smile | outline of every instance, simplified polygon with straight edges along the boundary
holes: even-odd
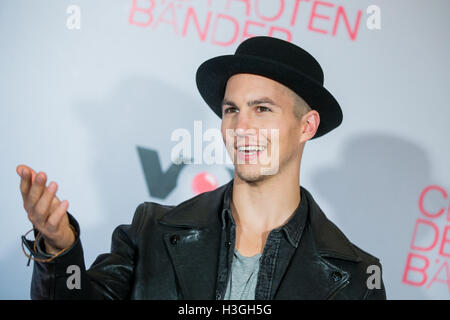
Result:
[[[247,154],[255,154],[258,152],[266,150],[264,146],[242,146],[237,148],[239,152]]]
[[[245,146],[241,146],[237,147],[237,148],[238,163],[248,163],[248,161],[254,160],[260,156],[266,149],[266,146],[252,145],[249,145]]]

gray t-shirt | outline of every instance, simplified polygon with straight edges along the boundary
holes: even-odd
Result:
[[[226,300],[255,300],[255,292],[258,276],[261,253],[250,257],[243,256],[234,248],[234,252],[230,277],[229,276],[227,287],[224,298]]]

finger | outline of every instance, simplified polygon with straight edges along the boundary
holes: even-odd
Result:
[[[44,224],[51,212],[49,211],[54,196],[56,192],[58,187],[55,182],[51,182],[48,187],[45,188],[41,196],[35,205],[33,212],[33,218],[37,224]]]
[[[36,178],[37,174],[38,173],[34,172],[34,170],[31,170],[31,177],[32,185],[34,183]]]
[[[18,176],[22,176],[22,171],[26,171],[31,172],[31,175],[34,176],[36,175],[35,169],[34,171],[32,168],[22,164],[16,167],[16,172],[20,175]]]
[[[50,208],[50,213],[54,212],[56,210],[60,203],[61,202],[57,196],[55,195],[52,200]]]
[[[44,190],[46,181],[47,179],[46,174],[42,172],[39,172],[36,176],[36,178],[34,182],[32,182],[30,190],[25,200],[26,206],[29,210],[32,210],[37,202],[41,196]]]
[[[69,204],[67,200],[65,200],[60,202],[55,211],[51,213],[46,222],[46,227],[47,231],[52,232],[56,232],[58,229],[62,221],[66,214]]]
[[[33,183],[35,179],[36,173],[33,169],[25,165],[19,165],[16,169],[16,170],[21,177],[22,177],[21,184],[21,188],[22,196],[24,196],[24,194],[28,193],[32,183]],[[29,181],[30,177],[31,175],[31,182]],[[24,179],[26,180],[22,181]]]
[[[30,175],[28,170],[24,168],[23,168],[21,172],[20,190],[23,198],[25,200],[29,192],[31,185],[31,178],[30,180],[31,175]]]
[[[21,165],[19,165],[16,167],[16,171],[19,176],[22,176],[22,171],[25,166],[25,165],[20,164]]]
[[[16,171],[19,176],[23,175],[21,174],[22,170],[26,169],[31,170],[32,170],[31,168],[23,164],[21,164],[16,167]]]

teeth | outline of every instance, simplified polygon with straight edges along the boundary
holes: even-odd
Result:
[[[261,151],[265,149],[265,147],[261,146],[241,146],[243,147],[238,147],[238,151],[243,152],[248,152]]]

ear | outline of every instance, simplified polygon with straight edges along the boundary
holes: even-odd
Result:
[[[320,117],[319,113],[315,110],[311,110],[302,117],[302,133],[300,139],[302,140],[299,142],[303,143],[311,139],[316,133],[318,129],[320,122]]]

